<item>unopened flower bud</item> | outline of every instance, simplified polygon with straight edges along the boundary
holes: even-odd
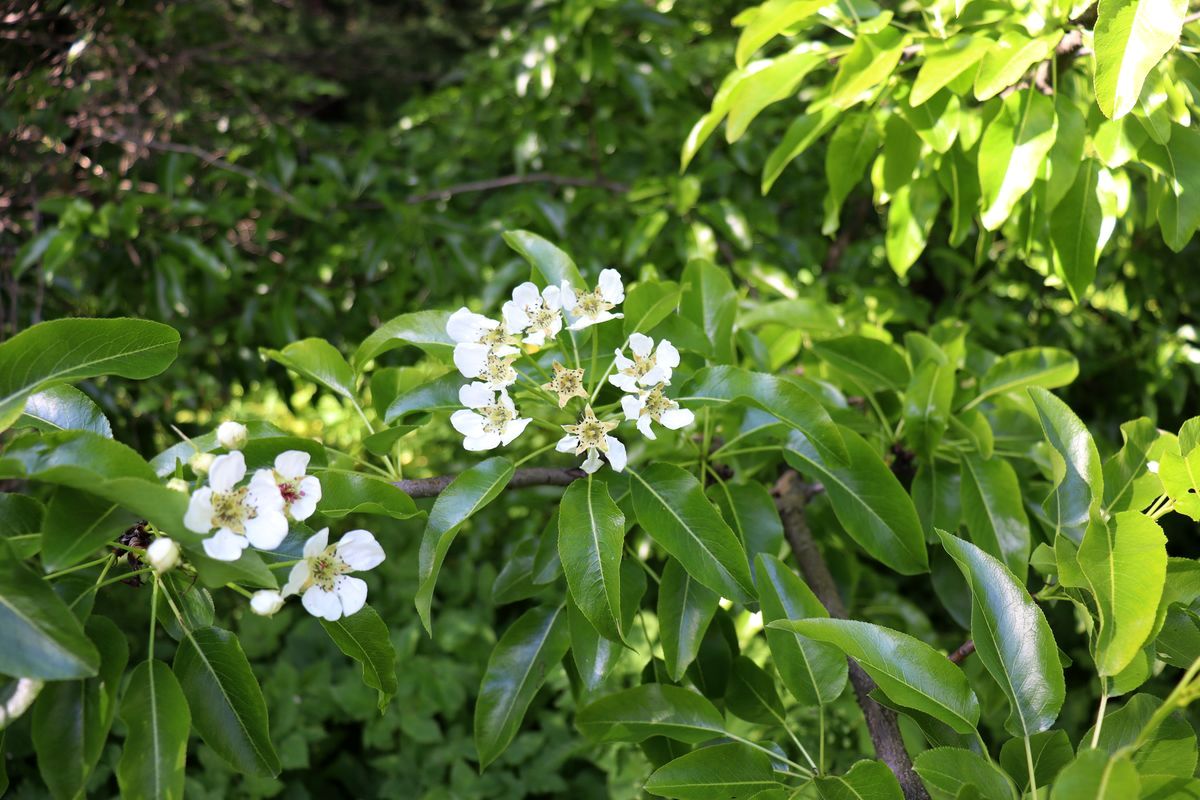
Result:
[[[189,490],[189,483],[181,478],[172,478],[166,484],[167,488],[171,490],[183,493],[187,493]]]
[[[261,616],[272,616],[280,610],[283,606],[285,601],[281,594],[277,591],[271,590],[261,590],[254,593],[251,598],[250,603],[251,608],[254,613]]]
[[[177,566],[180,560],[180,548],[175,541],[167,537],[160,536],[154,539],[147,548],[146,557],[158,575],[169,571]]]
[[[214,454],[208,453],[196,453],[190,460],[190,465],[195,472],[199,475],[207,474],[215,458]]]
[[[245,446],[248,436],[246,425],[233,421],[225,421],[220,424],[217,430],[217,439],[219,444],[228,450],[238,450]]]

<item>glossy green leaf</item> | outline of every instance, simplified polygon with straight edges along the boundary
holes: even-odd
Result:
[[[238,771],[257,776],[276,776],[281,768],[269,735],[267,709],[261,690],[238,640],[231,632],[215,627],[194,630],[181,641],[174,660],[173,669],[191,711],[193,726],[208,745]]]
[[[1070,189],[1050,214],[1050,236],[1053,247],[1055,269],[1069,289],[1073,298],[1079,302],[1094,280],[1100,251],[1106,235],[1103,226],[1104,216],[1097,190],[1100,174],[1099,164],[1089,158],[1077,173]]]
[[[1102,469],[1105,490],[1102,510],[1106,513],[1144,509],[1163,492],[1162,482],[1157,473],[1149,470],[1150,461],[1161,462],[1167,452],[1173,437],[1161,433],[1149,418],[1143,417],[1121,424],[1123,447],[1105,462]]]
[[[993,97],[1019,81],[1029,68],[1050,56],[1063,34],[1061,30],[1056,29],[1040,37],[1030,38],[1021,30],[1014,28],[1006,31],[990,47],[982,58],[974,83],[974,94],[976,99],[982,101]]]
[[[931,460],[944,434],[948,424],[955,386],[955,369],[952,364],[928,358],[915,369],[904,396],[903,415],[906,439],[918,456],[927,461]]]
[[[903,277],[924,251],[941,203],[942,197],[936,178],[930,176],[922,176],[901,186],[891,197],[885,239],[885,251],[890,265],[897,275]]]
[[[926,44],[924,60],[913,82],[909,102],[914,107],[920,106],[961,75],[975,67],[988,51],[992,43],[989,39],[962,34],[951,38],[943,42]]]
[[[851,379],[865,391],[887,390],[902,391],[911,379],[911,372],[902,354],[892,346],[877,339],[855,335],[814,342],[813,350],[819,358]]]
[[[361,664],[363,681],[368,686],[378,691],[380,712],[385,709],[398,689],[396,676],[395,651],[390,639],[387,625],[371,606],[367,605],[351,616],[344,616],[335,621],[321,620],[322,626],[341,651]]]
[[[245,550],[237,561],[222,561],[208,557],[201,545],[189,545],[183,547],[186,560],[196,568],[200,583],[209,588],[220,588],[231,582],[247,587],[275,589],[279,585],[274,571],[268,568],[259,551],[252,548]]]
[[[920,753],[914,760],[914,768],[927,787],[933,800],[953,800],[960,797],[964,787],[974,787],[979,793],[979,797],[995,800],[1018,800],[1018,796],[1007,776],[989,760],[974,751],[953,747],[939,747]]]
[[[972,541],[987,553],[1001,560],[1020,582],[1026,575],[1031,546],[1031,529],[1022,501],[1020,484],[1016,472],[1007,461],[999,457],[983,459],[973,453],[961,457],[961,496],[963,516]]]
[[[429,416],[415,418],[411,424],[396,425],[379,431],[363,438],[362,444],[371,454],[383,456],[390,455],[393,447],[398,440],[411,433],[422,428],[429,420]]]
[[[652,736],[662,736],[678,741],[694,744],[719,736],[724,732],[723,717],[713,704],[702,695],[685,688],[655,683],[648,683],[608,695],[581,708],[576,717],[576,726],[589,738],[598,742],[640,742]]]
[[[1140,796],[1140,782],[1136,768],[1127,756],[1114,759],[1102,750],[1081,749],[1075,759],[1061,771],[1051,791],[1050,800],[1124,800]]]
[[[577,607],[601,634],[616,641],[622,641],[620,571],[625,531],[625,517],[610,496],[607,483],[590,475],[584,479],[576,481],[564,492],[559,509],[559,556],[571,595]]]
[[[393,318],[382,324],[361,343],[352,356],[351,362],[356,369],[361,370],[366,363],[393,349],[408,345],[417,347],[435,358],[447,359],[451,356],[455,343],[446,332],[446,322],[450,316],[449,312],[442,310],[428,310],[404,314]]]
[[[184,795],[184,771],[191,717],[187,701],[175,675],[163,661],[154,660],[140,663],[132,672],[121,705],[121,717],[127,732],[120,760],[116,767],[116,775],[122,796],[134,800],[180,800]]]
[[[754,16],[739,37],[735,53],[735,62],[738,68],[744,67],[749,60],[762,46],[781,33],[812,16],[826,4],[825,0],[770,0],[758,8]]]
[[[1166,452],[1162,455],[1158,472],[1164,491],[1174,502],[1174,510],[1195,520],[1200,520],[1200,448],[1194,448],[1185,457],[1172,452]]]
[[[978,547],[943,531],[938,531],[943,547],[958,565],[971,588],[972,596],[971,631],[979,658],[1000,687],[1009,701],[1010,715],[1004,727],[1014,736],[1028,736],[1048,729],[1057,717],[1065,697],[1065,683],[1057,646],[1045,616],[1024,587],[1001,562]]]
[[[1132,111],[1137,103],[1147,76],[1159,61],[1178,43],[1188,8],[1187,0],[1102,0],[1098,4],[1094,35],[1095,68],[1094,85],[1096,100],[1102,112],[1111,119],[1117,119]]]
[[[918,468],[911,487],[912,500],[928,541],[936,541],[934,529],[957,530],[962,518],[961,479],[959,468],[952,464],[936,461],[931,464],[921,464]]]
[[[1139,160],[1165,177],[1161,197],[1158,203],[1157,218],[1164,241],[1173,251],[1179,252],[1188,244],[1200,223],[1200,134],[1188,127],[1172,125],[1172,135],[1166,146],[1148,142],[1137,149],[1137,156]]]
[[[321,499],[318,506],[319,513],[330,519],[340,519],[350,514],[368,514],[389,516],[396,519],[408,519],[421,514],[410,497],[390,482],[364,474],[341,470],[323,470],[316,473],[321,483]]]
[[[875,450],[863,438],[845,428],[842,433],[850,458],[848,466],[834,465],[825,460],[802,434],[795,432],[789,437],[784,456],[790,465],[809,476],[818,479],[825,488],[836,516],[850,535],[868,554],[902,574],[916,574],[928,570],[928,560],[922,527],[911,499]]]
[[[669,559],[662,572],[658,591],[657,612],[660,639],[667,673],[674,681],[681,681],[687,668],[697,657],[702,639],[716,611],[719,598],[717,594],[694,578],[674,559]]]
[[[817,778],[814,782],[821,800],[901,800],[904,796],[898,780],[889,768],[880,761],[862,760],[855,763],[846,774],[839,776],[828,776]]]
[[[37,757],[38,770],[54,798],[75,798],[83,793],[89,776],[99,760],[116,711],[117,694],[129,655],[124,633],[109,619],[96,616],[87,620],[86,633],[97,645],[100,655],[99,675],[84,680],[51,682],[44,687],[33,708],[32,721],[32,738]]]
[[[0,344],[0,430],[10,427],[20,416],[29,396],[53,386],[105,375],[113,375],[133,379],[144,379],[161,373],[175,359],[180,339],[179,334],[167,325],[146,320],[119,318],[115,319],[61,319],[34,325]]]
[[[910,106],[906,98],[897,104],[901,114],[921,139],[937,153],[942,154],[948,152],[956,140],[960,125],[960,102],[957,96],[949,91],[937,93],[929,102]]]
[[[1056,388],[1070,384],[1078,374],[1078,362],[1072,354],[1064,350],[1048,347],[1031,347],[1007,353],[991,365],[980,381],[978,396],[967,406],[971,408],[988,398],[1025,389],[1032,386],[1038,386],[1048,389]]]
[[[529,262],[536,276],[546,285],[559,285],[565,281],[580,290],[590,290],[573,261],[566,253],[539,235],[523,230],[505,231],[502,236],[506,244]]]
[[[397,395],[389,404],[384,415],[385,421],[389,425],[409,414],[445,410],[456,410],[462,407],[458,395],[464,380],[458,372],[447,374]]]
[[[824,105],[819,109],[812,109],[797,117],[785,132],[783,137],[764,163],[761,184],[762,194],[767,194],[787,166],[818,140],[837,122],[841,112],[832,105]]]
[[[1040,421],[1048,442],[1056,455],[1054,459],[1055,488],[1043,505],[1056,531],[1079,544],[1091,518],[1098,509],[1104,495],[1102,467],[1096,446],[1086,427],[1065,403],[1043,388],[1031,387],[1029,392],[1037,409]]]
[[[86,635],[82,626],[66,605],[42,578],[15,557],[7,540],[0,540],[0,638],[6,645],[0,649],[0,675],[48,680],[69,680],[97,676],[101,656]]]
[[[704,747],[686,754],[662,766],[649,777],[643,787],[650,794],[684,800],[742,800],[760,792],[781,786],[774,778],[770,757],[761,751],[740,743],[726,743]]]
[[[774,59],[756,62],[747,69],[745,75],[732,92],[729,101],[729,111],[726,126],[726,137],[728,142],[732,143],[740,139],[756,116],[769,105],[791,97],[802,80],[811,72],[826,63],[828,58],[827,47],[818,43],[805,43]]]
[[[1085,160],[1085,151],[1088,135],[1088,124],[1077,100],[1064,93],[1060,93],[1054,98],[1058,127],[1054,144],[1051,149],[1043,176],[1045,180],[1045,210],[1052,213],[1075,184],[1075,179]]]
[[[771,627],[800,634],[835,646],[858,663],[894,703],[931,715],[964,735],[973,732],[979,719],[979,703],[962,670],[924,642],[901,632],[866,622],[825,618],[827,619],[783,620],[770,623]]]
[[[291,343],[280,351],[263,348],[263,354],[305,378],[347,399],[353,400],[355,394],[356,378],[353,370],[339,351],[327,341],[315,337]]]
[[[776,688],[774,678],[752,660],[745,656],[737,656],[733,662],[733,667],[725,693],[726,708],[734,715],[749,722],[768,725],[783,725],[785,721],[785,710]]]
[[[113,540],[138,521],[137,517],[109,501],[68,487],[62,487],[55,492],[48,503],[42,528],[42,567],[47,572],[55,572],[79,563]]]
[[[591,623],[568,597],[567,608],[571,656],[586,691],[592,692],[598,689],[619,660],[623,649],[622,645],[599,634]]]
[[[823,235],[830,235],[837,231],[841,206],[862,178],[867,167],[875,157],[880,146],[880,131],[873,115],[867,112],[861,112],[846,115],[831,136],[826,150],[825,167],[825,178],[828,189],[825,201],[825,214],[822,230]]]
[[[982,195],[982,226],[990,231],[996,230],[1011,217],[1017,204],[1033,186],[1042,163],[1054,142],[1057,128],[1054,101],[1033,89],[1018,90],[1003,99],[1001,108],[985,129],[980,143],[978,156],[979,178]]]
[[[511,462],[501,457],[494,457],[481,462],[457,476],[438,497],[431,510],[420,547],[418,569],[419,584],[414,601],[426,631],[431,632],[431,606],[433,593],[442,562],[460,528],[472,515],[495,499],[511,479],[514,469]]]
[[[906,35],[896,27],[886,26],[880,32],[860,33],[849,50],[839,63],[838,69],[830,88],[829,101],[831,106],[844,110],[869,98],[875,89],[889,77],[899,62],[904,48],[908,42]]]
[[[803,706],[824,705],[836,699],[844,689],[848,675],[847,662],[838,649],[829,644],[770,626],[771,622],[812,618],[828,618],[828,612],[800,577],[775,556],[761,553],[757,558],[755,578],[766,636],[775,666],[785,687]]]
[[[112,438],[111,424],[97,405],[84,392],[70,385],[63,384],[54,386],[29,396],[26,400],[21,415],[14,424],[18,427],[29,426],[44,431],[69,430],[87,430],[107,438]]]
[[[1059,730],[1050,730],[1029,736],[1029,748],[1034,770],[1034,776],[1039,787],[1049,786],[1063,768],[1074,759],[1074,750],[1065,731]],[[1001,765],[1017,784],[1018,791],[1023,793],[1029,789],[1029,779],[1025,740],[1021,738],[1014,738],[1005,742],[1001,749],[999,761]]]
[[[781,550],[784,538],[783,526],[775,502],[767,488],[758,482],[742,483],[724,482],[710,485],[706,493],[715,503],[723,516],[742,542],[754,574],[754,559],[760,553],[776,554]]]
[[[702,486],[693,475],[673,465],[658,463],[640,472],[631,472],[631,491],[638,522],[647,533],[683,566],[691,576],[720,595],[744,603],[755,597],[746,554],[739,540],[706,497]]]
[[[1131,760],[1142,778],[1153,776],[1192,777],[1197,765],[1197,735],[1185,716],[1177,711],[1161,720],[1147,736],[1146,741],[1132,753]],[[1132,697],[1120,708],[1111,712],[1105,717],[1098,743],[1099,750],[1115,755],[1132,746],[1163,704],[1161,699],[1148,694],[1139,694]],[[1094,727],[1084,733],[1081,741],[1091,743],[1094,732]]]
[[[481,769],[493,762],[509,745],[519,729],[527,709],[546,678],[548,672],[562,660],[570,646],[565,607],[532,607],[513,623],[500,638],[490,656],[484,673],[475,707],[474,736]]]
[[[731,363],[733,359],[733,346],[732,331],[737,309],[736,300],[737,295],[727,271],[703,260],[692,260],[685,266],[681,283],[682,287],[679,309],[681,315],[702,330],[712,350],[713,359],[720,363]]]

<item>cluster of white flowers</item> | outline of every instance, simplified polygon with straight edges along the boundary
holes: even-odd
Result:
[[[466,450],[481,451],[508,445],[524,431],[532,419],[520,416],[508,390],[520,377],[514,365],[524,344],[531,354],[553,342],[564,327],[573,332],[624,316],[613,310],[625,300],[624,284],[617,270],[604,269],[593,291],[580,291],[566,282],[540,290],[531,282],[521,283],[501,309],[501,320],[493,320],[462,307],[448,318],[446,331],[455,342],[454,363],[463,376],[473,381],[460,389],[459,399],[464,408],[452,413],[451,424],[463,437]],[[626,394],[620,402],[627,421],[635,421],[638,430],[653,440],[652,422],[670,429],[679,429],[694,422],[694,414],[666,397],[664,391],[680,361],[679,351],[667,340],[660,341],[656,350],[652,338],[636,332],[629,337],[630,359],[618,348],[607,380]],[[600,469],[602,455],[616,472],[624,469],[627,459],[625,445],[611,433],[620,422],[598,419],[590,403],[582,366],[572,370],[554,361],[552,379],[539,387],[557,398],[560,409],[576,396],[586,401],[577,423],[562,426],[565,434],[556,445],[557,451],[586,455],[581,467],[590,474]]]
[[[293,565],[288,580],[280,592],[265,590],[256,592],[251,599],[252,610],[259,615],[269,616],[279,611],[288,596],[301,595],[302,606],[313,615],[331,621],[354,614],[364,606],[368,590],[366,582],[349,574],[373,569],[385,560],[385,553],[371,533],[362,529],[349,531],[335,544],[329,545],[329,528],[324,528],[308,539],[303,547],[303,558]]]

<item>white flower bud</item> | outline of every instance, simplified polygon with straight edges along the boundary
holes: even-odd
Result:
[[[189,463],[193,470],[199,475],[207,474],[213,463],[215,456],[210,453],[197,453],[191,458]]]
[[[217,430],[217,439],[219,444],[228,450],[238,450],[245,446],[248,436],[246,425],[233,421],[225,421],[220,424]]]
[[[184,493],[188,493],[189,489],[189,485],[188,482],[180,478],[172,478],[166,484],[167,488],[173,491]]]
[[[180,558],[180,548],[175,541],[167,537],[160,536],[154,539],[146,549],[146,556],[156,573],[161,574],[169,571],[178,565]]]
[[[271,590],[261,590],[254,593],[251,598],[250,603],[251,608],[254,613],[261,616],[272,616],[280,610],[283,606],[285,601],[281,594],[277,591]]]

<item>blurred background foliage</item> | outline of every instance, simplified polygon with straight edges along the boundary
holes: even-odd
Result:
[[[977,342],[999,353],[1036,344],[1063,347],[1078,355],[1082,375],[1063,394],[1112,452],[1121,422],[1145,413],[1170,429],[1195,411],[1200,373],[1200,282],[1195,279],[1196,244],[1173,255],[1155,234],[1136,238],[1121,226],[1101,259],[1095,291],[1080,307],[1006,250],[946,245],[948,226],[935,225],[930,246],[903,282],[885,265],[882,227],[865,183],[848,198],[837,238],[821,236],[824,146],[799,157],[766,198],[759,191],[759,168],[792,119],[788,110],[769,108],[736,145],[712,144],[680,175],[679,147],[732,63],[736,32],[729,22],[745,5],[725,0],[411,0],[202,0],[187,3],[14,1],[0,9],[0,56],[7,74],[0,123],[0,336],[61,316],[138,316],[168,322],[184,335],[179,361],[157,381],[92,389],[123,440],[149,454],[174,440],[170,424],[189,434],[211,427],[219,416],[260,418],[339,447],[357,426],[341,406],[261,359],[257,349],[319,335],[350,349],[382,321],[407,311],[464,304],[493,311],[528,268],[499,239],[503,229],[526,228],[555,241],[592,275],[602,266],[676,279],[693,256],[733,269],[746,296],[759,300],[806,298],[835,303],[845,318],[903,333],[952,317],[967,321]],[[270,621],[225,608],[263,680],[285,770],[277,781],[243,781],[197,743],[188,789],[193,797],[350,795],[443,798],[632,796],[655,753],[587,745],[568,728],[571,692],[560,674],[538,698],[526,729],[499,762],[478,775],[471,738],[472,699],[495,635],[515,614],[494,599],[514,590],[496,572],[546,525],[546,504],[532,495],[480,515],[447,562],[438,627],[430,641],[411,612],[419,523],[388,522],[389,561],[371,577],[374,604],[389,623],[400,658],[401,695],[382,718],[353,668],[334,653],[316,624],[293,609]],[[467,461],[444,425],[408,439],[415,474],[450,471]],[[867,575],[843,575],[867,607],[888,608],[912,630],[933,629],[923,610]],[[29,753],[8,752],[14,797],[41,796]],[[97,797],[113,793],[108,756],[93,779]],[[863,734],[850,707],[840,719],[847,740]],[[620,669],[636,674],[645,664],[629,653]]]

